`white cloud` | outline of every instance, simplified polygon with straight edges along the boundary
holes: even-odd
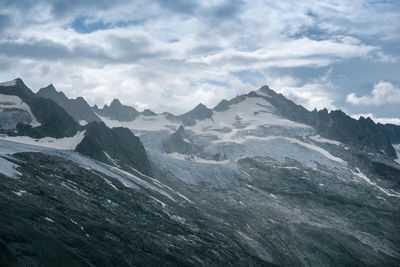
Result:
[[[346,102],[356,105],[373,105],[378,106],[386,104],[400,104],[400,88],[395,86],[389,82],[381,81],[375,84],[373,89],[370,95],[358,97],[355,93],[351,93],[347,95]]]
[[[274,78],[270,79],[269,83],[271,88],[282,94],[286,97],[294,101],[295,103],[303,105],[306,109],[312,110],[315,108],[319,110],[326,108],[329,110],[332,110],[336,109],[334,102],[336,96],[334,93],[335,86],[331,83],[330,76],[331,71],[329,71],[323,76],[313,80],[308,83],[301,83],[301,81],[289,76]]]
[[[5,6],[0,13],[11,14],[13,27],[0,27],[0,68],[3,61],[7,64],[0,74],[0,80],[9,80],[18,76],[24,79],[29,86],[36,90],[51,83],[71,97],[82,95],[92,104],[107,104],[114,98],[120,98],[122,102],[140,108],[151,108],[157,111],[183,112],[193,107],[200,101],[210,107],[223,98],[229,98],[256,88],[231,73],[243,71],[250,71],[268,73],[269,68],[290,68],[299,67],[316,68],[356,58],[391,62],[393,58],[376,45],[363,41],[362,36],[395,39],[398,14],[389,7],[369,5],[369,1],[316,1],[265,1],[261,0],[243,1],[243,5],[234,5],[229,9],[230,1],[167,1],[172,6],[167,6],[159,1],[116,1],[111,5],[101,0],[98,5],[91,5],[92,1],[80,1],[70,2],[62,9],[57,1],[27,1],[27,5]],[[334,109],[335,87],[331,80],[325,77],[305,81],[300,77],[291,77],[284,74],[273,76],[265,75],[270,86],[308,108],[325,108]],[[83,15],[87,16],[83,23],[87,25],[100,22],[111,26],[107,29],[99,29],[90,33],[81,34],[78,29],[72,29],[73,21]]]

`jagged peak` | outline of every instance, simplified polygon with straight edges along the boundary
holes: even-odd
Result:
[[[57,93],[57,91],[53,84],[52,83],[50,84],[49,85],[45,87],[40,89],[39,91],[53,92]]]
[[[182,125],[180,125],[176,131],[178,133],[183,133],[185,130],[184,126]]]
[[[196,110],[208,110],[210,109],[206,107],[208,106],[203,105],[205,104],[199,103],[193,110],[193,111]]]
[[[114,98],[110,104],[110,106],[117,106],[115,105],[119,106],[122,106],[122,103],[118,100],[120,99]]]
[[[46,87],[54,89],[55,90],[56,90],[53,84],[51,83]]]
[[[54,95],[58,97],[60,97],[65,100],[66,100],[70,99],[61,91],[57,91],[57,90],[52,83],[47,86],[43,88],[42,88],[37,92],[37,96],[38,95],[42,97],[47,97],[50,95]]]

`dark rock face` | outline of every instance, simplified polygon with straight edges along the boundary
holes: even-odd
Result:
[[[54,102],[52,100],[34,97],[24,96],[26,97],[21,97],[30,107],[32,112],[37,119],[41,124],[41,126],[35,127],[33,128],[27,125],[21,124],[17,125],[18,133],[20,135],[26,135],[30,136],[34,138],[42,138],[47,136],[57,138],[68,137],[72,136],[76,134],[78,129],[78,125],[68,113],[62,108]]]
[[[73,119],[67,112],[53,101],[49,99],[37,98],[32,91],[25,85],[21,79],[17,79],[15,86],[0,86],[0,94],[15,95],[21,98],[30,108],[33,114],[41,125],[33,128],[31,126],[21,123],[17,125],[18,135],[27,135],[36,138],[41,138],[47,136],[57,138],[72,136],[76,134],[78,127],[77,123]]]
[[[194,125],[196,120],[203,120],[211,117],[213,113],[213,111],[202,104],[199,104],[192,110],[179,116],[177,116],[177,119],[181,120],[185,126],[186,125],[190,126]]]
[[[156,116],[157,114],[149,109],[146,109],[142,112],[140,113],[144,116]]]
[[[180,126],[176,132],[172,134],[165,140],[163,144],[164,148],[167,153],[172,153],[177,152],[183,154],[191,155],[197,153],[201,151],[200,147],[191,143],[188,138],[190,138],[188,134],[186,132],[183,126]]]
[[[140,113],[134,108],[129,106],[123,105],[121,103],[118,99],[114,99],[111,103],[110,106],[105,105],[102,109],[100,109],[96,106],[93,107],[94,112],[100,115],[111,119],[116,120],[123,122],[127,121],[131,121],[135,120]]]
[[[134,168],[145,174],[151,174],[151,169],[150,164],[145,150],[139,138],[134,135],[129,129],[120,127],[110,129],[103,123],[92,122],[87,125],[86,128],[85,136],[81,143],[76,147],[76,151],[95,159],[106,163],[112,165],[118,166],[126,170],[131,171],[129,167]]]
[[[96,115],[94,113],[86,101],[81,97],[74,99],[70,99],[65,96],[63,92],[57,92],[52,84],[47,87],[43,88],[38,91],[36,95],[43,98],[51,99],[67,111],[69,115],[73,117],[75,121],[79,122],[79,121],[83,120],[87,122],[95,121],[100,122],[100,118]]]

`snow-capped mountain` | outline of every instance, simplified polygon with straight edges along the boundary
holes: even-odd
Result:
[[[16,93],[19,81],[0,84],[0,120],[3,134],[0,138],[0,185],[2,214],[0,244],[6,249],[1,262],[21,265],[54,263],[67,264],[56,255],[67,255],[69,260],[77,265],[185,265],[218,266],[224,264],[245,266],[286,265],[307,266],[396,266],[400,259],[400,235],[398,231],[400,196],[400,126],[376,124],[369,119],[354,120],[341,111],[308,111],[265,86],[230,100],[223,100],[213,109],[200,104],[187,113],[177,116],[169,113],[157,114],[148,110],[140,112],[115,100],[108,107],[91,109],[103,122],[92,122],[85,126],[78,126],[76,119],[72,123],[77,131],[72,135],[36,137],[30,134],[47,123],[33,102],[42,100],[21,85],[23,93]],[[48,244],[52,244],[50,253],[45,253]],[[17,221],[16,226],[10,226],[7,221]]]

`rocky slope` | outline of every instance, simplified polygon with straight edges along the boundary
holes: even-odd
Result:
[[[138,117],[139,113],[135,108],[129,106],[123,105],[121,103],[118,99],[114,99],[111,103],[110,106],[105,105],[102,109],[98,108],[96,105],[93,107],[93,111],[101,116],[106,117],[113,120],[124,121],[131,121]]]
[[[39,98],[35,96],[33,92],[25,85],[21,79],[17,79],[4,86],[5,85],[0,86],[0,95],[10,96],[10,95],[18,97],[18,104],[29,107],[30,115],[30,121],[34,120],[38,122],[34,125],[28,124],[29,120],[19,118],[15,118],[15,126],[17,130],[14,134],[21,135],[27,135],[35,138],[50,137],[58,138],[72,136],[76,134],[78,127],[77,123],[73,119],[67,112],[53,101],[48,99]],[[4,130],[10,130],[8,129],[3,129]]]
[[[151,167],[144,148],[141,142],[129,129],[120,127],[111,129],[106,127],[104,123],[100,123],[92,122],[85,127],[85,136],[74,150],[95,159],[129,171],[130,168],[134,168],[145,174],[150,175],[151,173]]]
[[[303,107],[294,103],[283,96],[271,90],[267,85],[259,89],[276,109],[281,114],[289,119],[309,125],[315,128],[321,136],[342,142],[352,146],[356,146],[360,148],[367,147],[375,151],[383,150],[388,156],[395,157],[396,155],[394,150],[391,144],[400,142],[400,126],[388,124],[387,125],[375,124],[371,119],[362,117],[358,120],[351,118],[343,112],[339,110],[329,112],[325,109],[323,110],[310,112]]]
[[[121,265],[257,266],[397,266],[400,259],[400,235],[397,230],[400,219],[400,138],[398,126],[375,124],[368,119],[355,120],[340,111],[308,111],[266,87],[257,90],[230,100],[224,100],[213,109],[200,105],[184,115],[138,113],[134,116],[121,118],[100,115],[105,124],[93,122],[80,129],[80,135],[70,139],[40,139],[22,144],[21,137],[0,137],[0,210],[6,216],[0,216],[0,265]]]

